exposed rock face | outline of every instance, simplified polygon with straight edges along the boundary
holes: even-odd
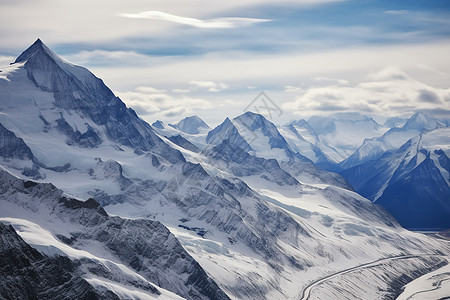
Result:
[[[237,129],[229,118],[227,117],[221,124],[212,130],[208,132],[206,139],[207,143],[215,145],[221,144],[223,140],[228,140],[230,144],[236,147],[241,148],[246,151],[251,151],[252,149],[245,139],[240,135]]]
[[[113,289],[115,285],[163,299],[178,299],[170,291],[188,299],[228,299],[228,295],[238,299],[291,299],[296,297],[302,286],[320,276],[391,255],[428,252],[437,255],[448,252],[446,246],[436,240],[403,230],[385,210],[351,191],[342,176],[317,169],[313,162],[300,154],[303,146],[319,153],[313,157],[318,161],[326,156],[333,144],[323,148],[319,142],[314,148],[301,143],[295,148],[284,135],[296,136],[294,131],[282,130],[259,114],[247,113],[232,120],[227,119],[206,135],[206,130],[187,120],[181,126],[187,133],[155,123],[153,127],[141,120],[129,109],[97,78],[88,71],[64,61],[39,41],[21,55],[6,80],[0,80],[0,109],[0,120],[6,129],[22,139],[36,158],[1,158],[1,165],[11,172],[33,177],[27,172],[37,159],[41,161],[38,165],[47,183],[20,180],[6,172],[0,172],[0,220],[13,225],[25,241],[49,257],[60,255],[70,257],[75,275],[84,278],[101,296],[108,292],[116,293],[122,298],[135,298],[131,294],[125,296]],[[432,151],[431,159],[448,170],[448,156]],[[323,125],[328,138],[334,136],[343,122]],[[5,148],[18,143],[17,139],[6,137]],[[28,239],[31,234],[48,237],[45,241]],[[377,131],[370,119],[350,128],[364,124]],[[407,265],[400,272],[409,272],[415,266]],[[377,286],[372,286],[370,291],[378,296]],[[107,212],[129,218],[111,217]],[[166,144],[161,135],[171,136]],[[423,260],[426,265],[433,265],[433,261]],[[153,130],[162,126],[158,136]],[[296,133],[306,133],[300,126]],[[19,120],[24,112],[28,117]],[[90,199],[84,202],[75,198]]]
[[[421,134],[411,139],[396,151],[389,151],[376,160],[369,161],[346,170],[342,174],[354,187],[357,192],[383,206],[405,227],[415,229],[422,229],[429,228],[444,229],[450,227],[450,221],[448,217],[450,213],[450,194],[449,159],[444,150],[435,149],[434,142],[430,145],[427,141],[439,139],[443,141],[450,132],[449,128],[442,128]]]
[[[123,263],[143,276],[146,280],[189,299],[228,299],[228,297],[205,272],[201,267],[183,248],[178,241],[165,226],[158,222],[144,219],[127,220],[116,217],[110,217],[95,200],[90,199],[85,202],[65,197],[63,192],[52,185],[20,180],[0,169],[0,207],[13,205],[18,212],[35,214],[37,223],[45,228],[47,219],[64,224],[72,224],[74,231],[64,235],[57,235],[61,241],[76,249],[82,249],[94,241],[102,245],[104,249]],[[144,287],[152,293],[159,293],[157,289],[146,283],[136,283],[134,279],[122,279],[128,275],[109,271],[102,264],[91,259],[81,259],[76,262],[78,271],[91,273],[121,283],[133,284],[140,288]],[[34,259],[43,257],[38,253],[25,247],[32,254]]]
[[[151,150],[165,158],[172,163],[185,161],[180,152],[168,146],[155,134],[150,125],[140,119],[132,109],[126,107],[124,103],[104,84],[102,80],[96,77],[86,69],[69,63],[60,58],[39,39],[18,57],[14,63],[25,62],[28,78],[43,91],[53,93],[56,107],[66,110],[76,111],[89,118],[96,124],[104,127],[108,139],[123,145],[146,151]],[[69,143],[76,143],[83,147],[96,147],[102,140],[91,127],[84,133],[78,132],[69,126],[62,118],[58,124],[59,128],[67,135]]]
[[[299,185],[299,182],[288,173],[279,167],[279,163],[274,159],[266,159],[257,157],[252,155],[240,148],[233,147],[228,140],[224,140],[221,144],[214,147],[206,154],[217,163],[221,161],[224,162],[234,175],[242,177],[242,176],[259,175],[265,179],[276,183],[280,185]]]
[[[181,147],[196,153],[199,153],[201,150],[196,146],[186,139],[180,135],[175,135],[167,138],[175,144]]]
[[[102,299],[120,299],[112,292],[102,294],[97,291],[86,281],[80,277],[73,274],[75,269],[74,264],[66,257],[59,256],[51,258],[43,255],[28,245],[15,231],[12,226],[4,224],[0,222],[0,250],[2,254],[0,258],[0,298],[5,299],[79,299],[87,300]]]
[[[5,165],[7,165],[13,168],[21,170],[22,175],[35,179],[42,179],[42,176],[39,170],[39,163],[33,154],[31,150],[25,143],[23,139],[19,138],[11,131],[7,129],[0,123],[0,158],[4,161]],[[17,160],[22,161],[17,165]]]
[[[62,115],[61,118],[57,120],[57,124],[56,128],[62,133],[66,135],[67,137],[66,143],[69,145],[78,145],[84,148],[92,148],[96,147],[101,144],[102,140],[95,131],[90,125],[86,123],[87,128],[88,128],[86,132],[82,133],[78,130],[75,131],[66,121]]]
[[[24,143],[23,139],[19,138],[12,132],[8,130],[0,123],[0,156],[4,158],[15,158],[23,160],[33,160],[33,155],[30,148]]]

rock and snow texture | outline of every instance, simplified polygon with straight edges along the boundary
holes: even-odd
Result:
[[[85,279],[73,274],[76,267],[74,263],[66,257],[62,256],[49,257],[42,254],[27,244],[16,232],[12,226],[4,224],[0,222],[0,248],[1,252],[0,263],[0,298],[5,299],[61,299],[61,297],[68,299],[120,299],[114,293],[97,291]]]
[[[366,139],[360,147],[350,156],[340,163],[340,166],[347,169],[371,160],[375,160],[382,156],[386,152],[392,150],[396,150],[402,146],[407,141],[423,132],[429,131],[440,128],[447,127],[444,123],[433,118],[429,117],[422,113],[416,113],[401,127],[397,128],[397,127],[392,128],[380,137]]]
[[[132,147],[140,151],[147,151],[151,149],[156,154],[171,162],[183,161],[184,159],[180,153],[167,145],[155,134],[150,125],[140,119],[132,109],[126,107],[124,103],[112,93],[102,80],[96,77],[86,69],[69,63],[60,58],[38,39],[37,41],[19,56],[14,63],[17,67],[6,80],[0,80],[0,101],[2,110],[8,112],[8,117],[1,115],[0,122],[7,128],[14,128],[24,133],[37,132],[53,134],[59,133],[64,139],[66,144],[87,148],[97,148],[105,140],[118,144],[117,147],[124,146]]]
[[[253,150],[246,140],[241,136],[236,127],[231,120],[227,117],[222,123],[212,130],[208,132],[208,134],[205,141],[209,144],[216,145],[221,144],[225,139],[232,145],[236,147],[241,148],[245,151],[249,151]]]
[[[79,262],[78,270],[82,277],[98,291],[110,291],[124,299],[138,297],[134,292],[152,296],[154,287],[166,298],[181,296],[190,299],[297,299],[307,284],[335,272],[390,256],[432,254],[448,254],[448,246],[431,238],[406,231],[383,209],[352,191],[342,176],[319,169],[299,151],[302,147],[282,135],[283,131],[262,116],[248,112],[232,120],[228,119],[212,130],[188,123],[177,129],[157,121],[151,126],[140,119],[128,108],[97,78],[84,68],[74,66],[62,60],[38,40],[17,61],[0,84],[1,123],[4,128],[0,164],[17,176],[32,178],[40,184],[25,183],[2,172],[1,222],[12,224],[25,241],[47,255],[59,253]],[[336,145],[340,134],[332,130],[322,136],[322,141],[329,140],[328,148],[308,137],[297,124],[296,130],[317,152],[319,156],[335,159],[326,152]],[[359,126],[372,128],[374,135],[381,130],[369,119],[361,118],[359,125],[345,121],[333,121],[336,127],[344,127],[344,134]],[[30,149],[32,156],[8,157],[11,148]],[[424,266],[432,268],[437,263],[425,258],[418,258]],[[83,199],[96,198],[81,203],[48,183],[52,183],[66,193]],[[401,265],[402,274],[413,272],[411,265]],[[368,286],[368,292],[381,296],[376,286]],[[34,166],[39,177],[23,171]],[[339,144],[335,153],[347,154]],[[199,133],[182,132],[193,128],[198,127]],[[383,270],[373,267],[374,273],[383,274]],[[124,217],[129,219],[108,216],[106,212]],[[327,131],[313,122],[319,132]],[[349,143],[355,146],[358,135]]]
[[[432,272],[426,274],[412,281],[405,286],[403,292],[396,298],[399,300],[405,300],[444,299],[449,297],[450,293],[450,265],[448,264]]]
[[[26,241],[47,254],[57,253],[75,260],[76,268],[79,275],[87,280],[122,285],[129,289],[138,289],[149,298],[162,294],[157,286],[190,299],[229,299],[190,255],[183,248],[175,237],[159,222],[145,219],[129,220],[109,216],[95,200],[90,199],[85,202],[67,197],[53,185],[20,180],[3,170],[0,170],[0,209],[0,222],[6,222],[15,226]]]
[[[428,228],[445,229],[450,227],[450,175],[450,162],[449,158],[450,152],[450,128],[446,127],[423,133],[411,139],[396,151],[387,152],[378,159],[370,161],[346,170],[342,174],[360,194],[387,208],[400,222],[404,227],[417,229]]]
[[[290,123],[296,131],[296,135],[300,136],[303,140],[299,140],[295,141],[301,148],[310,147],[310,150],[315,152],[316,159],[324,163],[328,160],[335,163],[339,163],[349,156],[362,144],[365,139],[381,136],[387,129],[380,125],[376,121],[369,117],[357,114],[337,114],[327,117],[322,117],[316,116],[312,117],[307,120],[301,120]],[[324,166],[332,168],[334,166],[325,164]]]
[[[183,132],[190,134],[196,134],[200,133],[201,130],[208,129],[210,128],[206,123],[197,116],[191,116],[185,118],[176,124],[170,125],[171,126],[180,130]],[[160,127],[160,124],[153,124],[157,126],[159,125]]]
[[[438,255],[428,255],[421,257],[412,255],[389,258],[353,268],[336,274],[331,275],[310,288],[301,300],[308,299],[357,299],[361,300],[370,299],[396,299],[401,292],[404,286],[422,275],[448,265],[448,261],[445,258]],[[377,285],[378,291],[374,292],[372,287]],[[403,272],[398,270],[410,269],[410,272]]]

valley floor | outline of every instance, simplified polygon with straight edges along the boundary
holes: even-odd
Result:
[[[415,259],[423,257],[431,257],[427,253],[422,255],[402,255],[391,257],[384,258],[380,259],[364,264],[350,268],[328,275],[309,284],[303,289],[302,294],[300,299],[303,300],[311,299],[315,298],[313,290],[320,285],[326,285],[328,281],[332,279],[340,276],[344,276],[349,273],[356,271],[362,271],[370,269],[375,269],[380,266],[384,264],[395,264],[395,261],[409,259]],[[430,255],[434,256],[441,257],[436,255]],[[446,267],[448,268],[448,264]],[[448,261],[447,259],[447,265]]]
[[[424,275],[409,283],[401,294],[397,299],[400,300],[424,300],[431,299],[429,300],[440,299],[450,299],[450,266],[448,263],[447,265]]]

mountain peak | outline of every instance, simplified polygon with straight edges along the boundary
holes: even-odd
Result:
[[[44,44],[40,38],[39,38],[29,47],[16,59],[15,63],[22,62],[26,61],[37,53],[45,53],[49,55],[54,59],[58,56],[52,51]]]
[[[254,131],[258,129],[259,128],[268,128],[272,129],[272,132],[275,126],[273,123],[266,119],[263,115],[256,113],[248,111],[233,119],[236,121],[247,127],[249,130]]]
[[[206,140],[208,144],[213,144],[217,145],[221,143],[225,140],[228,140],[229,143],[236,147],[241,148],[246,151],[251,151],[252,149],[248,143],[240,134],[235,126],[231,120],[227,117],[222,123],[210,131],[209,131],[207,135]]]
[[[190,116],[183,119],[177,124],[175,125],[171,125],[171,126],[189,134],[198,134],[200,128],[205,128],[209,129],[210,128],[202,119],[195,115],[194,116]]]
[[[158,120],[153,123],[152,124],[153,127],[160,129],[164,129],[164,123],[162,121]]]
[[[419,131],[426,130],[430,130],[434,129],[438,127],[438,123],[434,118],[428,117],[425,113],[421,112],[416,112],[418,113],[413,114],[409,120],[407,121],[403,127],[404,129],[408,129],[410,130],[414,129]]]

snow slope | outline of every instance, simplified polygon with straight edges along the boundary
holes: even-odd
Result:
[[[13,225],[21,237],[29,244],[48,256],[61,255],[77,261],[79,273],[89,282],[93,281],[96,285],[111,286],[113,292],[119,290],[119,296],[127,290],[135,290],[147,298],[154,298],[163,293],[167,299],[180,299],[174,293],[190,298],[206,299],[210,298],[229,299],[207,275],[199,265],[181,246],[174,236],[160,222],[148,220],[127,220],[109,216],[95,200],[91,199],[84,202],[67,197],[53,185],[20,180],[4,170],[0,170],[1,183],[0,206],[0,222]]]

